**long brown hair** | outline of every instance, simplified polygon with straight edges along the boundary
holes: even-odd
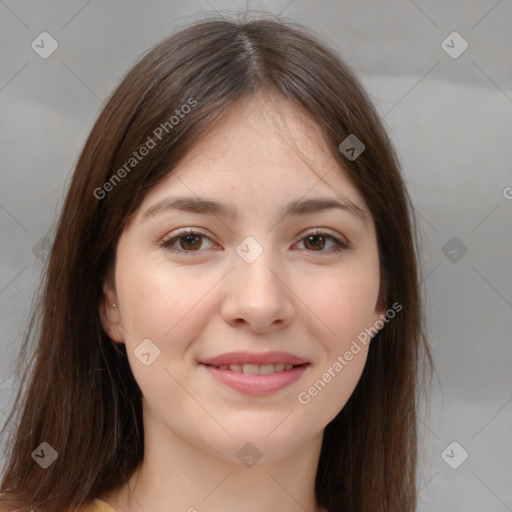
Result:
[[[147,192],[167,176],[195,142],[235,103],[262,91],[287,100],[306,110],[313,122],[320,127],[334,158],[342,164],[363,196],[375,220],[381,269],[380,300],[389,307],[398,302],[403,310],[380,330],[371,344],[362,377],[347,404],[325,428],[315,483],[316,501],[331,512],[413,512],[416,508],[418,392],[433,366],[424,325],[414,211],[403,180],[395,152],[376,111],[350,68],[310,30],[298,23],[261,17],[250,20],[204,19],[186,27],[147,52],[125,76],[103,108],[87,140],[73,175],[57,227],[37,306],[21,351],[16,373],[23,374],[12,410],[2,432],[11,425],[6,464],[0,489],[0,504],[12,510],[64,511],[76,510],[127,481],[144,457],[141,393],[129,367],[125,346],[113,343],[102,329],[98,311],[104,278],[113,265],[118,237]],[[44,470],[31,455],[45,441],[59,454],[57,460]],[[355,135],[366,147],[359,157],[351,160],[337,148],[350,135]],[[143,159],[129,160],[151,139],[155,144]]]

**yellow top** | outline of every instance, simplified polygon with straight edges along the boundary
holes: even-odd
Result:
[[[105,502],[99,499],[95,499],[88,507],[85,511],[86,512],[117,512]]]

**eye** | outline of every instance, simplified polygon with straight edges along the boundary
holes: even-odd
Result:
[[[335,253],[339,253],[347,249],[350,249],[348,245],[332,235],[318,230],[314,232],[306,235],[299,243],[303,243],[307,246],[313,247],[312,252]],[[328,250],[322,250],[326,247],[327,239],[333,242],[335,245]]]
[[[202,244],[201,239],[211,240],[206,235],[191,229],[183,229],[174,236],[170,238],[163,239],[160,245],[170,251],[173,252],[189,255],[194,252],[198,252],[198,251]],[[174,247],[175,243],[178,242],[179,250]]]

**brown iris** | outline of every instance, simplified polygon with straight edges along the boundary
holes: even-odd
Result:
[[[307,248],[307,243],[308,243],[312,240],[316,240],[320,239],[323,241],[319,243],[317,242],[313,242],[312,244],[313,248],[318,248],[322,249],[325,247],[325,243],[326,237],[319,235],[311,235],[313,236],[309,236],[304,239],[304,244]]]
[[[201,245],[202,239],[201,241],[202,235],[196,235],[188,234],[190,235],[186,235],[179,237],[180,242],[179,244],[182,249],[186,250],[190,250],[199,249]],[[184,245],[182,242],[182,239],[186,241]],[[195,238],[195,244],[193,241]]]

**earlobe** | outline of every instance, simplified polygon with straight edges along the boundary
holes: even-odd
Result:
[[[379,300],[375,309],[373,317],[373,327],[379,332],[386,323],[387,313],[386,305],[380,300]]]
[[[120,312],[117,303],[116,293],[114,287],[110,281],[106,281],[103,286],[103,294],[99,306],[99,314],[103,329],[109,336],[113,340],[120,343],[124,342],[123,332],[121,326]]]

